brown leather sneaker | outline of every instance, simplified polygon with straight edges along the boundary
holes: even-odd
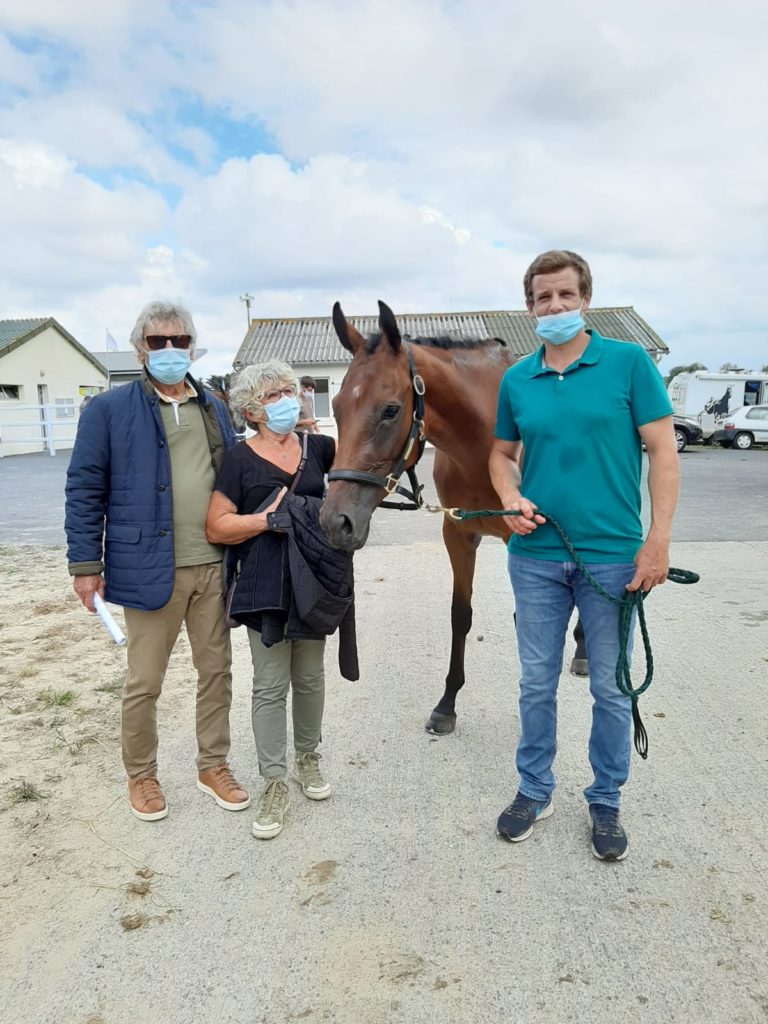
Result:
[[[251,799],[249,794],[235,779],[227,763],[223,763],[199,773],[197,784],[198,789],[214,798],[215,802],[221,807],[230,811],[237,811],[244,810],[250,806]]]
[[[148,776],[135,779],[129,779],[128,788],[129,800],[132,812],[139,819],[145,821],[154,821],[166,817],[168,813],[168,808],[160,785],[156,777]]]

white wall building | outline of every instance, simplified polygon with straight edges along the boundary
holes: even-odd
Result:
[[[52,440],[56,448],[72,448],[82,399],[107,388],[107,373],[103,365],[54,319],[50,318],[0,320],[0,456],[43,452]]]

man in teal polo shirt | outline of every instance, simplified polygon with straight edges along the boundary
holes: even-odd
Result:
[[[645,592],[667,579],[671,525],[678,492],[678,462],[669,401],[659,372],[641,346],[602,337],[584,323],[592,292],[591,272],[584,259],[570,251],[550,251],[536,257],[523,278],[527,305],[543,343],[539,350],[507,370],[500,387],[494,443],[489,462],[491,477],[504,508],[520,510],[521,515],[505,519],[513,533],[509,542],[509,572],[515,597],[520,664],[520,736],[516,760],[520,781],[515,801],[501,813],[496,829],[502,837],[516,843],[530,836],[534,823],[552,814],[556,744],[556,697],[568,621],[575,603],[585,630],[593,708],[588,756],[595,779],[584,791],[590,810],[593,854],[601,860],[622,860],[627,854],[627,836],[619,820],[620,790],[629,773],[631,702],[615,685],[618,650],[617,608],[594,591],[571,561],[554,528],[535,510],[540,507],[558,519],[591,574],[612,597],[642,587]],[[642,442],[648,453],[652,524],[644,542],[640,519]]]

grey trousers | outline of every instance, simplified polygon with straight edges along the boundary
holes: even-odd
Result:
[[[288,690],[292,687],[292,714],[295,749],[300,752],[313,752],[320,743],[325,690],[324,663],[325,640],[304,640],[284,641],[268,648],[263,645],[260,633],[247,628],[253,664],[252,721],[260,774],[266,778],[287,775],[287,733],[286,710]]]

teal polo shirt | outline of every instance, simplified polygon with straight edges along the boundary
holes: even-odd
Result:
[[[544,347],[513,365],[503,377],[499,390],[495,436],[503,441],[523,441],[523,449],[521,495],[557,518],[584,562],[607,563],[631,562],[643,541],[640,515],[642,450],[638,428],[673,412],[658,368],[640,345],[602,337],[590,329],[590,341],[582,356],[561,373],[543,365]],[[568,554],[554,529],[546,523],[527,536],[511,535],[508,548],[515,554],[545,560],[570,561]]]

